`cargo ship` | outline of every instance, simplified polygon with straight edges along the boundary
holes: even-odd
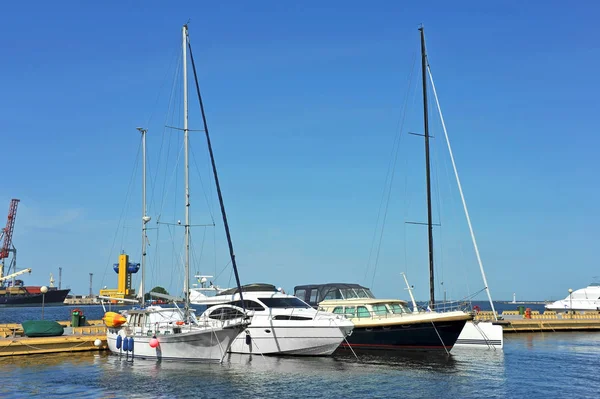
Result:
[[[42,293],[42,286],[25,286],[22,280],[14,278],[26,273],[31,273],[31,268],[21,270],[17,270],[17,264],[16,259],[17,251],[12,241],[19,199],[12,199],[10,203],[6,227],[2,228],[0,232],[0,307],[13,306],[29,306],[54,305],[62,305],[65,299],[69,293],[71,289],[59,289],[53,286],[54,281],[51,274],[50,285],[45,293]],[[5,262],[12,252],[13,255],[6,269],[5,265]],[[8,274],[4,274],[6,270]]]
[[[24,286],[22,280],[15,280],[15,284],[11,286],[0,286],[0,307],[15,306],[41,306],[43,301],[45,306],[59,305],[63,305],[66,298],[70,291],[70,289],[59,289],[56,287],[47,287],[48,291],[43,295],[41,291],[41,286]]]

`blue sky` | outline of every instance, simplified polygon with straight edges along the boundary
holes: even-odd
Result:
[[[139,260],[139,164],[130,186],[140,142],[135,126],[148,127],[149,165],[154,182],[148,213],[163,220],[183,219],[180,166],[168,165],[163,143],[172,143],[170,161],[174,161],[181,136],[170,130],[163,139],[164,123],[180,124],[180,87],[169,110],[169,96],[179,54],[181,25],[190,19],[190,31],[242,280],[269,282],[291,291],[294,285],[335,281],[366,283],[381,297],[406,297],[400,272],[406,271],[419,299],[427,299],[426,229],[404,224],[406,220],[425,221],[422,140],[415,136],[403,136],[377,270],[367,265],[392,146],[405,112],[404,131],[422,132],[420,95],[411,96],[407,109],[402,108],[404,96],[417,81],[408,78],[419,49],[418,24],[425,24],[429,57],[492,294],[497,299],[558,299],[567,295],[567,288],[582,288],[597,275],[599,172],[597,121],[600,54],[595,17],[600,6],[593,2],[580,2],[576,7],[560,2],[378,2],[374,5],[356,1],[310,2],[157,2],[50,2],[6,3],[0,16],[2,161],[1,211],[13,197],[21,199],[14,236],[20,266],[33,268],[28,284],[43,284],[63,267],[63,284],[78,294],[88,293],[88,273],[94,273],[94,291],[117,284],[111,266],[121,248]],[[436,251],[438,296],[462,297],[483,287],[454,184],[445,171],[449,165],[437,119],[433,124],[436,182],[441,228],[436,229]],[[231,285],[225,238],[207,168],[205,144],[198,132],[191,140],[199,171],[192,176],[193,222],[211,222],[210,210],[218,225],[208,229],[194,229],[194,269],[209,274],[225,269],[216,282]],[[163,228],[152,232],[148,285],[162,285],[174,293],[181,289],[180,232],[175,232],[175,245]],[[196,102],[191,103],[190,128],[201,129]]]

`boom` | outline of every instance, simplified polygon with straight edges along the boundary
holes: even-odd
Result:
[[[27,273],[31,273],[31,268],[29,268],[22,270],[2,277],[0,277],[0,282],[7,281],[5,280],[10,280],[11,278]]]

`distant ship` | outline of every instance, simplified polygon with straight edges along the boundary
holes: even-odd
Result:
[[[13,306],[41,306],[43,302],[46,305],[62,305],[71,289],[59,289],[53,286],[54,280],[50,273],[50,287],[47,287],[48,291],[43,295],[41,291],[42,286],[25,286],[22,280],[14,278],[20,275],[27,273],[31,273],[31,268],[17,270],[16,257],[17,252],[12,242],[12,237],[14,229],[19,199],[12,199],[10,203],[6,227],[0,230],[0,307]],[[6,269],[5,262],[12,252],[13,255]],[[6,270],[8,274],[4,274]]]
[[[565,299],[556,301],[545,306],[547,310],[564,311],[600,311],[600,283],[591,283],[588,287],[579,289],[574,291],[570,290],[570,294]]]
[[[15,306],[41,306],[43,301],[45,306],[60,305],[64,304],[65,299],[69,293],[71,289],[59,289],[56,287],[47,287],[48,291],[44,294],[41,293],[41,286],[24,286],[22,280],[15,280],[15,284],[11,286],[0,286],[0,307]]]

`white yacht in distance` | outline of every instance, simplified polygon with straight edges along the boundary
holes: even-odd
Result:
[[[565,299],[556,301],[552,303],[545,305],[545,308],[549,310],[560,311],[600,311],[600,283],[591,283],[588,287],[576,290],[569,294]]]
[[[245,331],[237,336],[230,348],[229,352],[246,354],[257,353],[265,355],[288,355],[321,356],[331,355],[353,330],[354,324],[343,316],[316,310],[303,301],[292,295],[285,294],[272,285],[268,284],[252,284],[243,286],[242,291],[245,308],[250,311],[251,323]],[[240,307],[241,302],[238,288],[222,291],[213,296],[208,296],[202,293],[202,289],[192,288],[190,292],[190,300],[191,304],[212,306],[226,303]]]

